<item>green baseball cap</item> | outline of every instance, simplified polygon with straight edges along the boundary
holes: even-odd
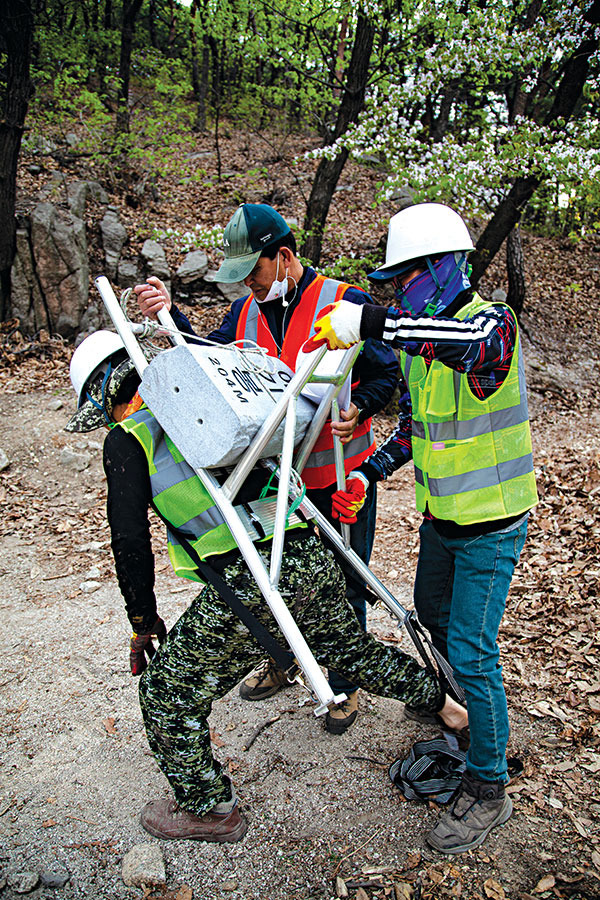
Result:
[[[215,280],[224,283],[231,283],[242,281],[250,274],[262,252],[270,245],[290,233],[290,229],[283,217],[267,204],[242,204],[236,211],[225,228],[223,239],[223,247],[225,258],[215,276]]]

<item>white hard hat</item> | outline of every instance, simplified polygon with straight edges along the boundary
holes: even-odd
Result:
[[[119,351],[123,351],[123,357],[127,356],[122,340],[117,334],[106,330],[99,330],[84,339],[74,352],[70,364],[70,379],[78,399],[78,407],[84,399],[84,390],[87,383],[90,379],[110,357]]]
[[[385,281],[400,273],[404,263],[427,256],[434,256],[457,251],[465,252],[475,249],[468,230],[461,216],[449,207],[438,203],[423,203],[407,207],[393,216],[389,224],[385,265],[368,275],[369,279]]]

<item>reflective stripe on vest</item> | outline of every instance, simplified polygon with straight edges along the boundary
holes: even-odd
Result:
[[[236,340],[247,339],[254,341],[266,349],[269,355],[278,356],[295,372],[297,356],[302,346],[314,330],[314,323],[324,307],[342,298],[350,285],[317,275],[303,291],[298,306],[292,311],[293,327],[288,327],[285,333],[282,346],[278,348],[266,320],[253,296],[249,296],[243,305],[236,327]],[[324,426],[301,475],[308,489],[327,488],[336,481],[333,439],[329,420]],[[376,448],[370,417],[355,428],[351,441],[343,445],[344,466],[346,475],[361,464]]]
[[[221,514],[201,481],[160,426],[150,411],[144,407],[120,423],[120,427],[135,437],[143,448],[148,464],[153,503],[161,516],[184,534],[201,559],[235,549],[237,545]],[[167,527],[169,557],[176,574],[197,581],[201,581],[194,564],[172,531]],[[269,533],[259,540],[269,540],[273,533]],[[257,532],[255,538],[260,539]]]
[[[435,360],[427,367],[423,359],[402,353],[401,366],[410,392],[413,410],[412,440],[417,508],[424,513],[427,505],[434,516],[463,525],[506,518],[526,511],[537,503],[524,369],[518,330],[509,372],[502,385],[486,400],[478,400],[470,390],[467,375],[455,371]],[[475,295],[472,302],[459,311],[456,317],[462,319],[472,316],[491,305]]]

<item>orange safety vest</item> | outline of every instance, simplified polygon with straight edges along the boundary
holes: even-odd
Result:
[[[244,302],[236,327],[236,340],[246,339],[254,341],[267,350],[268,355],[277,356],[293,370],[301,347],[314,331],[314,323],[325,306],[341,299],[350,285],[317,275],[303,292],[299,303],[292,313],[293,327],[287,327],[281,349],[276,344],[267,322],[252,294]],[[328,419],[319,435],[302,473],[303,481],[309,489],[324,488],[336,483],[336,477],[331,427]],[[371,424],[373,419],[369,418],[355,428],[351,441],[343,446],[345,475],[361,464],[375,449],[375,442]],[[359,385],[357,380],[352,387]]]

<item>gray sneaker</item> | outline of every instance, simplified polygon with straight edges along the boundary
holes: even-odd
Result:
[[[450,809],[442,814],[435,828],[426,835],[427,842],[435,849],[446,854],[456,854],[465,852],[483,843],[489,833],[493,828],[506,822],[510,817],[513,809],[511,799],[505,792],[504,784],[479,781],[465,772],[461,787]]]

